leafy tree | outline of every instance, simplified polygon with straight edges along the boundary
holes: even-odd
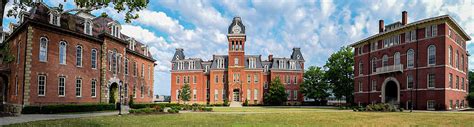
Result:
[[[63,5],[59,4],[60,11],[61,9],[63,14],[64,13],[79,11],[90,11],[99,9],[107,7],[110,3],[113,5],[115,10],[119,13],[125,11],[125,21],[126,23],[130,23],[132,19],[137,19],[139,16],[136,12],[140,11],[147,7],[149,0],[133,0],[133,2],[130,2],[130,0],[74,0],[75,4],[76,4],[77,8],[75,8],[68,10],[63,10]],[[13,2],[12,5],[13,5],[12,9],[8,10],[7,15],[9,17],[14,16],[12,17],[17,17],[20,12],[23,11],[27,11],[27,8],[30,7],[34,6],[35,3],[34,0],[0,0],[0,15],[1,13],[2,17],[0,20],[0,27],[2,27],[5,10],[5,5],[6,6],[8,2]],[[68,0],[64,0],[65,2]]]
[[[331,87],[335,97],[338,99],[343,99],[341,98],[345,97],[347,103],[351,103],[353,102],[354,78],[353,65],[354,67],[354,58],[353,60],[354,55],[351,47],[341,47],[341,49],[335,53],[332,54],[325,65],[323,66],[328,69],[327,70],[325,74],[325,78],[329,83],[330,87]]]
[[[473,89],[474,91],[474,72],[473,71],[469,71],[468,75],[469,73],[468,81],[469,79],[469,87],[468,91],[472,92]]]
[[[324,70],[320,67],[311,66],[308,69],[304,74],[303,79],[304,77],[304,82],[300,84],[300,90],[301,92],[305,97],[317,100],[325,100],[329,95],[329,93],[327,92],[329,88],[329,86],[325,79],[324,78]]]
[[[285,92],[285,88],[281,82],[278,76],[277,78],[272,81],[269,86],[269,90],[268,93],[264,94],[264,103],[267,105],[281,105],[285,102],[287,101],[287,96],[288,96]]]
[[[466,97],[466,99],[468,102],[469,107],[474,107],[474,92],[469,93]]]
[[[184,101],[185,105],[187,102],[188,101],[189,101],[191,97],[190,87],[188,83],[185,83],[181,90],[179,94],[179,98],[183,101]]]

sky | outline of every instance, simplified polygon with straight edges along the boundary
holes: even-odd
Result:
[[[342,1],[320,0],[196,0],[150,0],[148,7],[138,13],[140,17],[130,23],[124,23],[124,13],[117,13],[111,6],[91,12],[96,15],[106,12],[111,17],[122,23],[122,33],[132,37],[150,46],[150,50],[156,62],[154,80],[154,93],[161,95],[170,95],[170,79],[171,60],[176,48],[183,48],[187,58],[201,58],[205,60],[210,60],[213,54],[227,54],[227,41],[226,34],[233,17],[240,16],[246,28],[246,54],[261,54],[264,60],[270,53],[277,57],[290,57],[293,47],[300,47],[307,66],[323,66],[330,55],[345,46],[375,34],[378,32],[378,20],[383,19],[387,25],[401,20],[401,11],[408,11],[408,23],[427,18],[442,15],[451,15],[470,37],[474,37],[474,0],[409,0],[405,1],[387,0],[354,0]],[[51,6],[65,5],[65,9],[76,8],[72,0],[43,0]],[[18,22],[15,18],[9,17],[4,20],[4,26],[12,22]],[[468,52],[474,49],[473,41],[468,41]],[[469,66],[474,66],[474,60],[469,60]],[[7,5],[7,10],[12,5]],[[468,59],[474,59],[473,55]],[[9,29],[5,26],[4,31]]]

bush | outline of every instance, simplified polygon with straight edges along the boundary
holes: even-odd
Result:
[[[134,99],[132,95],[130,95],[129,99],[130,97],[129,106],[135,105],[134,104]]]
[[[243,106],[248,106],[248,100],[245,100],[243,104]]]
[[[226,99],[225,98],[223,105],[224,106],[229,106],[229,101]]]
[[[397,109],[396,106],[389,104],[384,103],[380,103],[378,104],[370,104],[365,107],[366,108],[361,107],[360,106],[358,111],[377,112],[390,112],[403,111],[403,109],[401,108]]]
[[[155,108],[156,106],[160,106],[161,109],[164,109],[165,107],[180,106],[180,104],[170,103],[144,103],[142,104],[132,104],[131,103],[130,108],[134,109],[149,108]]]
[[[212,112],[213,109],[209,107],[205,107],[204,109],[203,107],[201,111],[208,112]]]
[[[81,112],[101,111],[110,110],[116,110],[116,108],[115,104],[82,104],[80,105],[55,105],[35,106],[29,106],[23,107],[22,112],[24,114],[51,114],[62,113]]]
[[[179,113],[179,110],[175,109],[170,109],[169,108],[168,113]]]
[[[133,109],[129,110],[129,113],[134,114],[148,113],[161,112],[158,110],[153,109],[155,108],[144,108],[140,109]]]
[[[466,99],[468,102],[469,107],[474,107],[474,92],[469,93],[466,97]]]

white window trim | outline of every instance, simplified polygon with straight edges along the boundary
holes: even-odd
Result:
[[[66,77],[65,76],[62,76],[58,77],[58,96],[61,97],[65,97],[66,95]],[[63,84],[65,84],[63,86],[64,90],[64,92],[63,90],[64,95],[60,95],[60,86],[61,82],[60,79],[63,78],[64,80]]]
[[[38,77],[38,88],[37,92],[38,96],[46,96],[47,83],[47,79],[46,75],[38,75],[37,79]],[[43,87],[44,91],[43,89],[43,94],[39,94],[40,88],[39,90],[40,82],[39,84],[40,78],[40,77],[44,77],[44,87],[43,85],[44,89]]]
[[[91,52],[91,65],[92,63],[91,68],[93,69],[97,69],[97,58],[98,54],[97,56],[97,50],[96,49],[92,49]],[[94,55],[95,57],[95,59],[93,59],[93,57]],[[95,54],[93,55],[93,54],[95,51]],[[94,64],[95,66],[96,67],[93,66]]]
[[[91,20],[89,19],[85,19],[84,24],[84,34],[91,35],[92,35],[92,31],[93,27],[92,29],[93,24]],[[88,27],[89,27],[89,30],[85,29]]]
[[[91,82],[91,95],[92,98],[95,98],[97,94],[97,82],[94,78]],[[92,88],[92,86],[94,86],[94,88]],[[92,91],[93,90],[95,91],[93,92]],[[93,93],[94,93],[93,96],[92,93]],[[93,83],[94,85],[92,85]]]
[[[427,62],[428,66],[431,66],[436,65],[436,46],[434,45],[429,45],[427,51],[428,52],[427,55]],[[430,52],[431,54],[430,49],[432,46],[434,49],[434,53],[433,51],[434,55],[433,53],[434,59],[434,63],[430,63],[429,58],[430,60]]]
[[[76,55],[75,53],[76,59],[76,67],[83,67],[83,50],[84,50],[82,46],[81,45],[77,45],[76,47]],[[78,57],[78,56],[78,53],[80,53],[80,60],[79,62],[77,57]],[[79,48],[80,48],[80,52],[77,51],[78,49]],[[79,63],[79,66],[78,64]]]
[[[76,78],[75,87],[75,96],[78,97],[82,97],[82,79],[78,78],[77,80]],[[78,86],[77,88],[78,84],[78,81],[80,81],[79,94],[80,95],[77,95],[78,91],[77,92]]]
[[[64,43],[65,44],[64,47],[65,45],[64,50],[64,61],[63,61],[59,61],[59,64],[63,65],[67,65],[67,45],[68,45],[66,41],[60,41],[59,44],[59,56],[58,54],[59,60],[62,60],[61,59],[61,54],[60,56],[61,52],[61,43]]]
[[[39,61],[42,62],[47,62],[48,60],[48,47],[49,39],[45,37],[40,37],[40,47],[39,45],[40,48],[38,56],[39,56]],[[46,39],[46,44],[45,48],[46,46],[45,51],[46,51],[45,54],[45,59],[43,60],[41,60],[41,41],[44,39]]]
[[[49,18],[49,23],[57,26],[60,26],[60,22],[61,16],[60,12],[59,12],[56,10],[52,10],[49,12],[50,20]],[[53,19],[54,15],[58,16],[55,18],[57,18],[57,22],[58,23],[54,24]]]
[[[433,89],[437,86],[434,86],[436,85],[435,81],[432,82],[434,83],[432,88],[431,86],[430,88],[430,78],[429,78],[431,74],[427,74],[427,88],[429,89]],[[435,78],[432,80],[435,80],[436,76]]]

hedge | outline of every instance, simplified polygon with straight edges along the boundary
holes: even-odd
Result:
[[[79,105],[54,105],[34,106],[29,106],[23,107],[22,112],[22,114],[51,114],[62,113],[81,112],[101,111],[110,110],[116,110],[116,105],[112,104],[81,104]]]
[[[141,104],[132,104],[131,103],[130,108],[135,109],[150,108],[154,108],[158,106],[160,106],[162,109],[166,107],[179,106],[181,106],[181,104],[171,103],[143,103]]]

